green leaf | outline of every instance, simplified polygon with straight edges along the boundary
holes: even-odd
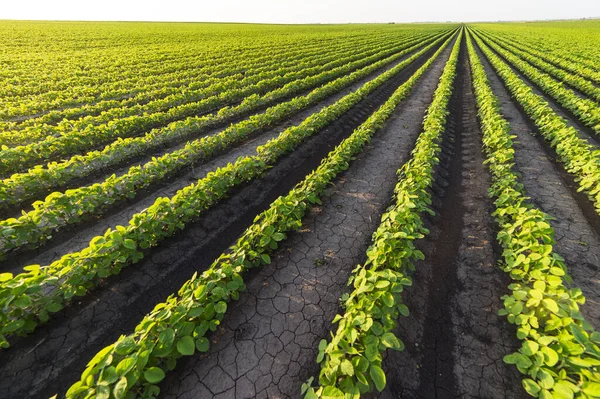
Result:
[[[387,347],[390,348],[397,349],[401,346],[400,342],[396,336],[392,333],[391,332],[387,332],[381,336],[381,343]]]
[[[372,364],[370,367],[370,375],[378,391],[381,392],[384,388],[386,384],[386,378],[385,374],[382,369],[378,366]]]
[[[340,368],[343,374],[346,375],[353,376],[354,374],[354,368],[352,364],[349,360],[345,359],[341,362]]]
[[[277,241],[282,241],[285,237],[285,235],[283,233],[277,232],[273,234],[272,238]]]
[[[209,340],[205,337],[200,337],[202,338],[198,338],[195,343],[196,345],[196,349],[200,352],[207,352],[209,348]]]
[[[63,308],[62,304],[57,302],[54,302],[47,305],[45,305],[45,308],[48,312],[55,313],[59,311]]]
[[[582,386],[582,391],[587,395],[594,397],[600,397],[600,383],[592,382],[585,382]]]
[[[272,263],[271,262],[270,256],[267,254],[263,253],[262,255],[261,253],[261,258],[263,262],[263,263],[268,264]]]
[[[326,399],[333,398],[338,398],[343,399],[344,397],[344,393],[340,390],[337,388],[333,386],[327,386],[323,388],[322,398]]]
[[[559,358],[559,357],[556,351],[549,347],[543,347],[539,350],[545,355],[545,362],[548,366],[552,367],[553,366],[558,362]]]
[[[375,285],[376,288],[381,289],[386,287],[390,285],[390,282],[386,280],[379,280]]]
[[[517,367],[523,369],[527,369],[532,366],[532,362],[530,358],[526,356],[521,354],[517,354],[516,357],[516,363]]]
[[[111,366],[106,368],[102,371],[101,380],[101,381],[105,381],[109,384],[110,384],[114,383],[117,379],[116,368],[113,366]]]
[[[573,399],[574,397],[574,393],[570,386],[568,382],[561,381],[557,381],[553,388],[553,394],[554,398],[559,399]]]
[[[133,368],[137,361],[137,357],[126,357],[117,364],[116,371],[118,376],[123,376],[126,374]]]
[[[162,331],[159,336],[159,342],[165,347],[170,347],[174,341],[175,333],[173,329],[169,327]]]
[[[32,304],[31,298],[27,295],[22,295],[13,301],[12,304],[21,309],[24,309],[28,307]]]
[[[521,349],[522,353],[528,356],[531,356],[538,352],[539,348],[539,344],[538,343],[533,341],[528,340],[523,343],[523,344]]]
[[[374,361],[377,357],[379,355],[378,344],[371,343],[373,344],[370,344],[366,345],[365,350],[365,354],[366,358],[370,361]]]
[[[306,392],[311,386],[314,379],[314,377],[310,377],[307,381],[307,382],[302,384],[301,389],[301,394],[307,393]]]
[[[123,245],[127,248],[132,250],[136,249],[136,244],[133,240],[129,239],[125,239],[123,242]]]
[[[127,355],[136,347],[136,343],[133,337],[129,336],[128,336],[119,340],[115,345],[115,352],[120,355]]]
[[[216,313],[220,313],[222,314],[226,312],[227,308],[227,303],[223,301],[221,301],[217,303],[214,308]]]
[[[552,299],[551,298],[547,298],[542,301],[542,302],[546,308],[547,309],[554,313],[558,313],[559,312],[559,308],[557,303]]]
[[[317,363],[321,363],[323,361],[325,354],[325,352],[324,351],[320,351],[317,356],[316,361]]]
[[[96,389],[96,399],[109,399],[110,397],[110,389],[108,385],[98,385]]]
[[[409,311],[408,307],[404,304],[399,304],[398,307],[399,313],[403,316],[408,317],[409,315]]]
[[[394,298],[392,294],[388,292],[384,292],[381,296],[382,301],[383,301],[386,306],[391,307],[393,306],[395,301]]]
[[[540,386],[534,381],[531,379],[525,379],[521,382],[526,392],[530,394],[532,396],[536,397],[537,395],[541,390]]]
[[[157,367],[152,367],[150,368],[144,372],[144,376],[146,380],[152,384],[156,384],[164,379],[165,375],[164,371],[161,368]]]
[[[520,314],[523,310],[523,304],[521,301],[517,301],[512,307],[510,312],[516,315]]]
[[[542,336],[537,340],[540,345],[544,345],[545,346],[549,345],[553,342],[557,340],[557,338],[553,336]]]
[[[327,340],[323,339],[321,339],[319,343],[318,348],[320,351],[324,351],[327,346],[328,343]]]
[[[542,369],[541,368],[538,372],[537,377],[539,384],[542,388],[550,390],[554,385],[554,380],[552,376],[546,371]]]
[[[67,390],[66,395],[67,398],[76,397],[80,394],[88,391],[88,387],[84,385],[82,381],[78,381],[75,383]]]
[[[195,343],[192,337],[190,336],[185,336],[178,340],[177,345],[177,349],[179,353],[185,356],[189,356],[193,354],[195,349]]]
[[[125,397],[127,390],[128,381],[126,377],[124,375],[117,383],[114,388],[113,390],[113,394],[115,397],[115,399],[122,399]]]
[[[106,356],[110,354],[114,348],[114,345],[111,345],[104,348],[100,351],[88,362],[87,367],[92,367],[105,360]]]
[[[573,335],[577,341],[583,345],[585,345],[588,340],[588,338],[584,330],[576,324],[572,323],[570,327],[570,329]]]

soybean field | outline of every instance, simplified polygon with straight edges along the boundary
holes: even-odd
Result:
[[[266,25],[254,24],[0,21],[0,398],[134,399],[244,398],[600,398],[600,20],[575,21],[449,24]]]

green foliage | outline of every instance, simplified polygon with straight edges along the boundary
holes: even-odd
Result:
[[[339,324],[329,343],[325,339],[319,343],[317,361],[321,366],[318,388],[309,387],[310,382],[305,385],[305,399],[319,397],[354,398],[375,389],[382,391],[386,383],[386,378],[381,366],[383,352],[388,349],[403,350],[405,345],[392,333],[400,314],[407,315],[409,310],[401,301],[401,294],[406,286],[413,283],[407,272],[412,269],[415,261],[423,258],[423,254],[415,248],[415,241],[428,234],[421,218],[422,213],[430,212],[431,196],[429,190],[433,182],[433,170],[438,161],[441,137],[444,130],[456,69],[462,36],[461,30],[444,69],[424,122],[424,131],[420,134],[410,160],[399,171],[399,181],[395,188],[395,202],[381,218],[381,224],[373,235],[373,242],[367,251],[367,262],[354,270],[349,282],[354,289],[344,301],[344,314],[335,316],[333,323]],[[394,94],[370,119],[384,121],[451,40],[448,40],[404,85],[400,86]]]
[[[594,205],[596,212],[600,214],[600,151],[581,137],[573,126],[569,126],[564,119],[557,115],[543,97],[535,94],[532,89],[526,84],[495,54],[488,47],[479,37],[475,35],[475,39],[490,62],[505,82],[511,93],[532,119],[543,136],[555,150],[559,159],[564,165],[566,170],[573,175],[579,186],[579,191],[585,192]],[[539,83],[543,90],[551,93],[568,91],[569,102],[577,105],[585,111],[579,112],[572,110],[583,121],[590,124],[600,134],[600,109],[597,104],[592,101],[585,102],[568,90],[563,88],[561,82],[548,83],[548,79],[553,80],[546,75],[542,74],[528,64],[495,45],[491,46],[506,57],[533,80]]]
[[[571,64],[570,67],[576,73],[571,73],[553,65],[555,63],[559,63],[563,65],[557,57],[550,56],[538,51],[525,51],[519,46],[496,37],[492,37],[484,32],[479,32],[488,40],[531,64],[547,74],[541,73],[521,62],[520,65],[527,68],[527,73],[533,77],[536,83],[540,85],[543,89],[557,99],[559,102],[579,116],[582,116],[584,121],[589,121],[592,127],[600,122],[600,115],[598,112],[599,106],[592,101],[579,98],[574,92],[558,84],[555,79],[567,83],[572,87],[587,95],[596,102],[600,101],[600,88],[597,87],[587,79],[579,75],[584,68],[577,64]],[[544,58],[552,61],[550,62],[544,61]],[[600,133],[599,129],[596,133]]]
[[[39,323],[48,320],[47,311],[59,310],[74,297],[84,295],[105,277],[119,273],[122,268],[143,259],[144,250],[157,245],[162,241],[198,218],[200,214],[223,198],[232,188],[259,176],[271,167],[278,159],[294,150],[306,139],[328,125],[416,59],[446,38],[447,34],[429,44],[338,101],[309,116],[299,125],[288,128],[277,137],[258,147],[254,156],[241,157],[234,163],[208,173],[206,177],[180,190],[171,198],[158,198],[151,207],[132,216],[127,226],[119,226],[114,230],[108,229],[105,235],[93,238],[88,247],[79,252],[68,254],[46,267],[17,275],[0,283],[0,307],[3,311],[0,315],[0,347],[8,346],[6,335],[24,334],[33,330]],[[24,309],[14,304],[14,299],[27,294],[33,302]],[[269,239],[269,248],[277,248],[274,236]],[[268,256],[261,261],[268,262]]]
[[[523,387],[531,396],[543,398],[584,398],[593,397],[592,388],[587,393],[584,387],[593,387],[600,379],[600,337],[584,319],[578,306],[585,301],[580,289],[570,288],[570,280],[563,259],[553,251],[554,233],[548,221],[551,217],[530,205],[518,176],[514,170],[514,152],[509,124],[501,114],[498,100],[493,93],[483,67],[475,51],[469,33],[468,46],[474,86],[482,129],[484,146],[487,156],[486,162],[492,174],[493,183],[489,193],[496,200],[494,216],[500,228],[497,238],[503,249],[503,270],[508,273],[513,281],[509,286],[511,294],[503,297],[504,307],[499,314],[507,316],[508,321],[517,326],[517,337],[523,342],[519,351],[505,357],[504,362],[514,364],[522,374],[528,377],[523,380]],[[499,61],[478,41],[480,47],[495,67],[500,68]],[[502,78],[515,82],[515,78],[506,74]]]
[[[209,344],[206,334],[216,329],[223,317],[229,301],[237,299],[245,287],[242,275],[249,269],[259,267],[270,262],[269,253],[276,249],[287,233],[301,227],[301,220],[311,205],[318,203],[319,197],[338,174],[347,169],[350,161],[364,146],[379,127],[383,116],[389,116],[393,108],[384,105],[383,110],[372,116],[329,154],[317,169],[310,174],[287,195],[276,199],[267,210],[260,214],[229,251],[223,254],[201,276],[196,274],[164,302],[159,304],[137,326],[134,333],[105,348],[89,363],[80,380],[72,386],[67,395],[68,399],[83,398],[101,388],[101,377],[109,369],[129,358],[137,359],[136,363],[127,371],[127,391],[143,397],[155,397],[157,387],[146,377],[146,373],[156,367],[166,371],[172,369],[179,357],[193,354],[195,350],[208,351]],[[303,125],[290,129],[258,150],[255,158],[275,160],[277,151],[289,151],[281,137],[293,143],[299,143],[304,135],[310,134],[319,126],[325,125],[400,71],[413,60],[428,49],[426,48],[366,84],[357,91],[345,97],[337,103],[308,118]],[[116,347],[127,346],[122,340],[133,340],[136,348],[125,357],[116,352]],[[363,366],[345,363],[344,367],[347,372],[367,373]],[[386,335],[384,345],[399,345],[392,336]],[[395,101],[399,101],[409,92],[405,89],[394,94]],[[373,369],[372,374],[376,376],[378,383],[384,382],[378,369]]]
[[[422,38],[418,35],[370,55],[371,51],[355,53],[351,57],[326,63],[319,73],[319,67],[306,68],[300,73],[291,73],[289,84],[279,79],[282,86],[261,95],[257,94],[249,95],[238,105],[220,106],[219,112],[201,116],[194,116],[170,123],[165,127],[154,129],[143,136],[121,139],[113,142],[101,150],[87,152],[83,155],[77,155],[65,161],[50,163],[43,168],[40,164],[26,172],[14,174],[0,183],[0,208],[37,198],[50,190],[67,184],[74,179],[80,179],[100,170],[114,166],[133,157],[144,155],[168,145],[205,132],[218,125],[260,108],[277,102],[310,89],[314,89],[311,93],[274,106],[263,113],[231,126],[215,136],[209,136],[191,141],[184,149],[170,153],[148,163],[142,168],[132,168],[126,181],[121,184],[122,179],[110,178],[111,184],[102,190],[115,196],[122,191],[127,193],[132,188],[140,189],[168,174],[202,159],[206,159],[216,152],[247,138],[252,134],[319,101],[383,66],[438,38],[442,34],[433,34]],[[159,173],[156,177],[151,173]],[[125,189],[123,185],[132,187]]]

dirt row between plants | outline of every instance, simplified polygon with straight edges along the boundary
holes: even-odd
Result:
[[[573,279],[574,286],[581,288],[586,299],[586,304],[582,306],[582,312],[586,318],[596,329],[600,328],[600,244],[599,227],[600,219],[594,211],[590,201],[582,194],[576,192],[577,187],[573,180],[556,160],[556,155],[543,140],[531,120],[516,103],[483,54],[478,52],[489,78],[493,91],[500,100],[502,113],[510,123],[512,132],[517,138],[514,146],[516,167],[522,176],[521,180],[533,204],[556,219],[550,222],[555,232],[556,245],[554,250],[565,259],[569,272]]]
[[[105,168],[83,178],[72,180],[67,184],[52,191],[63,191],[67,189],[90,185],[103,182],[108,177],[113,174],[120,176],[128,172],[131,167],[140,166],[150,161],[155,157],[159,157],[173,151],[183,148],[189,141],[218,134],[231,124],[239,122],[253,115],[262,113],[270,107],[274,106],[276,102],[258,107],[253,111],[244,112],[235,117],[229,118],[215,125],[215,127],[204,132],[197,133],[189,137],[176,140],[146,155],[132,157],[114,166]],[[418,49],[385,66],[382,67],[364,79],[337,94],[331,96],[305,111],[297,114],[305,117],[330,104],[359,87],[364,83],[408,58],[419,50]],[[29,201],[8,211],[0,211],[0,217],[4,218],[13,217],[20,217],[22,209],[29,211],[33,209],[33,201]],[[277,103],[288,101],[293,98],[307,95],[315,89],[309,89],[300,93],[283,97]],[[218,112],[222,107],[239,105],[241,100],[233,103],[225,104],[214,110],[194,115],[199,116]],[[256,138],[260,135],[287,123],[294,124],[288,121],[284,121],[255,134]],[[165,184],[155,184],[142,192],[142,198]],[[116,210],[122,207],[122,203],[115,204],[111,209]],[[192,170],[203,162],[199,162],[186,170]],[[182,171],[172,177],[176,178],[186,171]],[[136,136],[144,135],[145,131]],[[299,118],[291,117],[290,120]]]
[[[434,48],[353,108],[326,129],[309,139],[290,155],[283,159],[260,179],[255,180],[233,192],[228,199],[223,201],[209,211],[198,221],[150,252],[144,260],[123,270],[119,275],[108,278],[100,288],[57,314],[55,318],[28,337],[17,340],[11,348],[5,351],[0,369],[0,397],[13,398],[46,398],[49,394],[62,393],[76,380],[90,358],[103,347],[115,341],[119,335],[129,333],[147,312],[177,289],[197,271],[202,271],[232,243],[253,220],[255,215],[268,207],[275,198],[286,193],[309,172],[318,166],[321,159],[389,97],[396,88],[413,74],[435,50]],[[206,165],[203,171],[195,171],[195,179],[212,168],[253,152],[257,142],[251,142]],[[422,109],[428,105],[430,98],[425,98],[420,89],[415,89]],[[328,230],[339,228],[350,234],[345,225],[336,226],[329,222],[323,227]],[[111,222],[117,224],[134,210],[129,209]],[[364,248],[350,250],[356,257],[364,253]],[[361,230],[367,241],[374,227],[366,231]],[[420,125],[423,114],[415,113],[416,123]],[[386,195],[382,208],[387,204],[390,195]],[[380,172],[376,170],[370,170],[371,176]],[[392,172],[391,182],[395,182],[395,176]],[[84,241],[79,235],[75,240]],[[263,141],[270,136],[261,136]],[[139,203],[136,209],[145,206]],[[373,223],[377,223],[376,218],[371,218]],[[394,171],[400,164],[394,164]],[[356,192],[357,199],[362,193]],[[432,78],[424,78],[428,83]]]
[[[522,81],[526,82],[528,86],[530,86],[534,93],[544,98],[552,109],[560,116],[566,120],[568,124],[578,130],[581,136],[591,144],[597,147],[600,147],[600,137],[590,128],[585,125],[572,113],[561,105],[551,96],[543,91],[532,81],[518,70],[502,55],[490,47],[489,47],[491,51],[501,58]],[[589,97],[579,92],[574,88],[563,82],[563,85],[574,92],[578,97],[589,100]],[[552,76],[550,76],[554,79],[559,80]]]
[[[312,107],[275,126],[256,135],[252,138],[237,146],[232,146],[229,150],[206,162],[200,162],[182,171],[178,176],[174,176],[139,192],[134,199],[121,201],[111,206],[102,217],[95,217],[88,221],[75,226],[69,226],[54,234],[52,239],[43,246],[34,250],[24,251],[8,257],[5,261],[0,263],[0,270],[19,273],[24,265],[35,264],[47,265],[65,254],[78,251],[86,247],[91,239],[102,234],[109,228],[113,228],[117,225],[126,225],[131,217],[136,213],[151,206],[158,197],[172,196],[180,189],[204,177],[209,172],[233,162],[240,156],[254,155],[257,147],[276,137],[288,127],[299,124],[310,115],[334,103],[346,95],[357,90],[365,83],[410,57],[411,53],[394,62]],[[421,65],[436,50],[432,49],[405,70],[412,71],[416,70],[416,65]],[[154,156],[160,156],[167,152],[183,147],[185,143],[173,148],[165,149],[160,153],[155,153],[142,161],[148,161]],[[210,131],[207,135],[215,135],[225,128]],[[129,167],[117,171],[121,174],[125,173]],[[84,183],[86,185],[104,180],[100,180]],[[409,72],[403,71],[400,76],[406,76]]]
[[[272,258],[272,264],[262,268],[247,279],[247,289],[238,301],[231,305],[220,328],[210,338],[213,344],[208,353],[196,355],[181,361],[176,370],[167,377],[161,386],[163,398],[254,398],[299,397],[301,384],[319,371],[315,361],[319,339],[328,337],[333,317],[339,310],[339,297],[349,289],[346,284],[352,269],[365,259],[365,252],[380,221],[381,215],[389,204],[397,180],[396,171],[407,159],[416,139],[422,128],[422,121],[450,51],[448,47],[429,69],[408,98],[403,100],[387,124],[328,191],[323,200],[323,205],[312,210],[304,219],[302,230],[292,234]]]
[[[383,393],[374,396],[382,398],[521,398],[527,396],[521,387],[519,372],[515,369],[503,363],[503,357],[519,348],[516,336],[505,319],[496,314],[502,306],[501,296],[507,292],[508,278],[497,266],[498,251],[495,247],[495,226],[491,214],[494,205],[487,195],[491,176],[483,164],[482,144],[465,45],[463,42],[458,66],[455,89],[450,106],[450,113],[435,181],[433,206],[436,216],[427,219],[427,226],[432,233],[418,244],[426,259],[417,263],[412,286],[405,291],[403,298],[410,311],[409,317],[401,318],[396,333],[405,343],[406,349],[402,352],[389,351],[383,363],[388,383]]]

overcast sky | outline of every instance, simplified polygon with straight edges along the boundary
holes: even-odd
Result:
[[[0,8],[0,19],[94,20],[161,21],[265,22],[274,23],[314,23],[378,22],[459,21],[465,22],[476,21],[580,18],[600,17],[600,0],[501,0],[487,1],[467,0],[457,1],[435,0],[250,0],[65,0],[5,0]]]

